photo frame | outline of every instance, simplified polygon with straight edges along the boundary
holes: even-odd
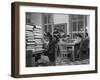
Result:
[[[97,34],[97,7],[95,6],[88,6],[74,5],[54,4],[39,3],[19,2],[13,2],[11,5],[11,11],[12,9],[11,18],[11,67],[11,76],[16,78],[31,77],[53,76],[65,75],[80,74],[93,73],[97,73]],[[80,37],[81,35],[81,41],[87,39],[87,33],[88,35],[88,47],[85,49],[82,44],[83,48],[77,47],[76,46],[78,40],[76,40],[76,36]],[[51,47],[46,49],[43,46],[45,42],[44,40],[45,38],[49,40],[51,39],[50,37],[52,33],[52,40],[55,40],[55,35],[53,35],[57,33],[61,36],[56,36],[56,40],[57,38],[58,40],[57,44],[53,43],[50,44],[50,40],[49,43],[48,43],[50,47],[51,44]],[[66,36],[68,42],[63,44],[59,44],[61,38],[63,41],[64,40]],[[50,54],[54,52],[48,53],[52,51],[52,47],[55,50],[53,56]],[[33,37],[37,31],[39,35],[36,35],[34,39]],[[48,33],[49,37],[44,33]],[[43,45],[39,45],[42,43],[39,41],[42,41]],[[58,51],[58,49],[56,45],[58,45],[59,49]],[[46,53],[46,50],[50,50],[48,51]],[[78,49],[80,50],[78,53]],[[64,53],[68,53],[68,55],[66,54]],[[44,36],[46,35],[47,37]],[[60,60],[59,58],[60,55]],[[87,57],[82,57],[85,56]]]

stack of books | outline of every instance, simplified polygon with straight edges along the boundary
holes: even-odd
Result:
[[[43,49],[43,45],[42,38],[43,40],[42,27],[40,26],[36,26],[36,24],[34,28],[34,26],[26,25],[26,50],[32,50],[34,52],[38,51],[42,51]]]
[[[34,26],[28,25],[26,25],[26,50],[30,50],[35,51],[35,43],[33,31]]]
[[[42,27],[40,26],[36,26],[36,29],[35,27],[33,33],[34,31],[34,39],[36,44],[35,49],[37,51],[42,51],[43,49],[43,43],[42,38],[43,40],[43,34]]]

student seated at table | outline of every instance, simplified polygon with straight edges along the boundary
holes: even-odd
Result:
[[[67,43],[71,42],[70,41],[70,35],[63,35],[63,41]]]
[[[58,44],[65,44],[66,43],[65,40],[65,36],[62,36],[59,41]]]

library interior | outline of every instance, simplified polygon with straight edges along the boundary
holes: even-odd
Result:
[[[89,27],[90,29],[89,21],[90,17],[89,15],[75,14],[62,14],[56,13],[58,14],[52,13],[40,13],[26,12],[25,15],[25,34],[26,54],[25,52],[26,58],[26,67],[30,67],[47,66],[55,66],[72,65],[84,65],[89,64],[89,41],[90,43],[89,36]]]

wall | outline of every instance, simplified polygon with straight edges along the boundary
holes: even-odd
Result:
[[[0,5],[0,11],[1,9],[0,14],[0,39],[1,37],[0,42],[0,64],[1,62],[0,69],[0,80],[100,80],[100,62],[99,63],[100,59],[100,54],[98,54],[98,69],[99,67],[98,71],[99,73],[95,74],[88,74],[74,75],[70,75],[58,76],[46,77],[30,78],[24,78],[18,79],[12,78],[10,75],[11,62],[10,58],[11,60],[11,2],[14,1],[22,1],[35,2],[48,3],[63,4],[67,4],[82,5],[94,6],[98,6],[98,22],[100,22],[100,0],[1,0]],[[100,23],[98,23],[98,34],[99,32],[98,39],[98,47],[100,47]],[[100,49],[99,48],[98,53],[100,53]]]
[[[42,14],[36,13],[32,14],[31,15],[31,23],[39,26],[42,26]]]
[[[67,23],[69,23],[69,16],[67,15],[57,14],[52,15],[54,16],[54,24]]]
[[[67,23],[67,32],[69,35],[69,15],[55,14],[53,14],[54,22],[54,24],[58,24]],[[35,25],[33,24],[37,25],[42,26],[42,14],[38,13],[35,13],[31,14],[31,24],[32,24]]]
[[[87,32],[90,37],[90,31],[89,33],[90,27],[90,19],[88,15],[87,18]]]

